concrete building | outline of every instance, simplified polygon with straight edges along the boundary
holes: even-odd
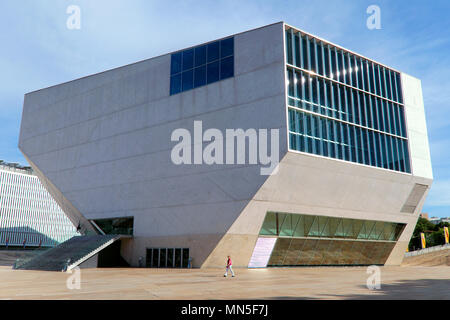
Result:
[[[77,235],[76,227],[71,222],[41,183],[38,178],[29,167],[23,167],[17,164],[11,164],[0,161],[0,247],[23,247],[27,248],[44,247],[53,247]]]
[[[259,267],[285,265],[333,265],[400,264],[432,181],[432,173],[423,100],[420,80],[315,36],[280,22],[214,41],[26,94],[24,104],[19,147],[44,184],[75,225],[80,225],[83,232],[122,233],[133,236],[121,241],[121,256],[134,267],[144,260],[149,267],[183,267],[191,257],[193,267],[223,267],[227,254],[232,256],[234,267]],[[195,152],[208,149],[213,138],[193,139],[189,145],[194,156],[182,154],[190,161],[174,164],[172,151],[177,144],[172,138],[177,129],[185,129],[196,134],[195,122],[203,128],[225,133],[227,129],[244,129],[236,140],[247,137],[246,161],[204,163],[195,159]],[[250,135],[253,129],[279,133],[279,147],[270,151],[279,154],[279,165],[270,169],[271,175],[260,174],[268,167],[265,161],[252,162]],[[237,143],[230,146],[216,136],[227,154],[236,155]]]

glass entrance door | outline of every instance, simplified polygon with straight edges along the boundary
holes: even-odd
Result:
[[[189,263],[189,248],[148,248],[146,254],[146,268],[187,268]]]

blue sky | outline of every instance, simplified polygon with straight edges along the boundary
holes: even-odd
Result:
[[[346,0],[340,1],[302,0],[288,1],[240,0],[216,1],[88,0],[1,0],[0,5],[0,159],[27,164],[17,147],[23,99],[23,95],[28,92],[165,53],[278,21],[282,21],[421,79],[425,105],[433,166],[434,182],[423,211],[433,216],[450,216],[450,104],[450,20],[448,16],[450,0],[420,1],[382,1]],[[69,5],[78,5],[81,9],[81,30],[69,30],[66,26],[67,15],[66,10]],[[381,8],[381,30],[370,30],[366,27],[367,7],[374,4]]]

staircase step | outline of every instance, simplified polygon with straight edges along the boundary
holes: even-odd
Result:
[[[75,263],[86,257],[93,252],[110,242],[112,243],[122,237],[119,235],[90,235],[86,236],[76,236],[59,245],[25,261],[17,261],[14,269],[53,271],[62,271],[67,265],[68,260],[70,259],[70,265],[74,266]]]

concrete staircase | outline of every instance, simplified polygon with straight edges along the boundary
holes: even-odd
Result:
[[[57,246],[28,259],[21,259],[17,260],[13,268],[15,269],[30,270],[55,271],[68,271],[79,265],[110,245],[122,237],[119,235],[89,235],[87,236],[76,236]]]

